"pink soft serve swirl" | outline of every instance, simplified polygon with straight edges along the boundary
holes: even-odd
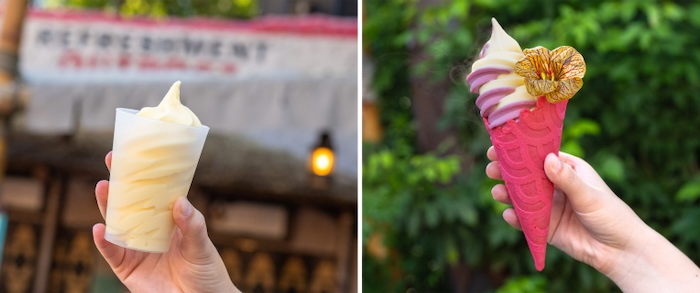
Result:
[[[475,102],[480,111],[480,115],[488,120],[492,129],[504,124],[509,120],[519,118],[521,110],[528,110],[536,106],[536,101],[526,101],[509,104],[497,109],[498,104],[501,99],[515,91],[515,87],[509,86],[504,86],[491,89],[479,95]],[[470,86],[471,93],[478,93],[482,85],[493,80],[497,79],[500,74],[509,74],[512,70],[504,67],[492,66],[488,66],[477,70],[469,74],[466,79]]]

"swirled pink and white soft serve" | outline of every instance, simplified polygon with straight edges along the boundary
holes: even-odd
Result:
[[[476,103],[480,110],[481,116],[487,119],[491,129],[501,125],[508,121],[519,117],[522,110],[534,108],[538,98],[531,95],[526,90],[524,78],[514,73],[514,67],[516,62],[525,56],[518,42],[506,33],[496,20],[492,17],[492,32],[490,40],[485,44],[480,53],[479,58],[473,65],[471,73],[467,77],[467,81],[470,85],[470,92],[479,94]]]

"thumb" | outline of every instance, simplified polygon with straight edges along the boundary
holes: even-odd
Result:
[[[597,196],[599,193],[597,189],[586,182],[574,168],[576,168],[562,161],[559,157],[550,152],[545,159],[545,172],[550,181],[565,194],[575,211],[583,213],[596,211],[600,206],[601,202]]]
[[[184,197],[180,197],[176,201],[173,214],[174,220],[182,235],[179,245],[182,256],[186,259],[192,262],[200,262],[207,261],[212,253],[211,249],[215,249],[208,235],[204,216]]]

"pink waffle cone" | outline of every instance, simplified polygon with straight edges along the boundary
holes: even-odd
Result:
[[[510,120],[503,125],[490,129],[488,120],[484,119],[485,123],[498,157],[499,167],[515,211],[524,233],[537,270],[540,271],[544,268],[548,234],[552,204],[553,190],[553,185],[544,172],[544,159],[550,153],[558,154],[560,147],[564,116],[568,100],[556,103],[549,103],[545,97],[540,97],[534,110],[523,110],[517,120]]]

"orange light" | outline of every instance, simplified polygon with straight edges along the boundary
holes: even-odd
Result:
[[[329,148],[323,147],[318,147],[313,151],[312,156],[312,170],[315,175],[322,176],[328,176],[331,172],[333,168],[334,162],[334,156],[333,152]]]

